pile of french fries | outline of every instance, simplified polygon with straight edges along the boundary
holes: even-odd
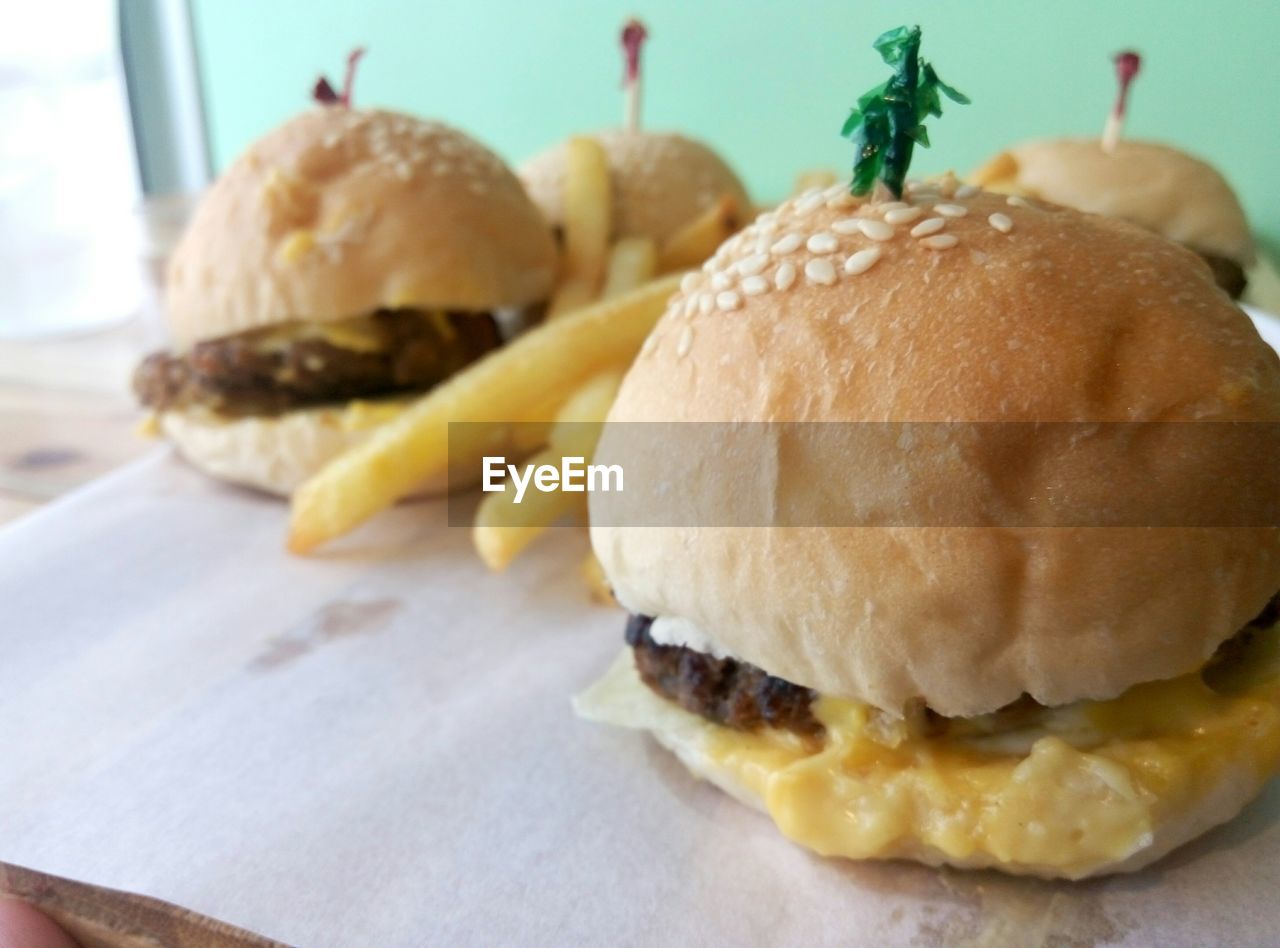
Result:
[[[526,464],[557,464],[565,456],[592,459],[600,431],[626,371],[687,270],[699,265],[744,223],[747,211],[726,195],[660,245],[646,237],[614,236],[611,184],[605,152],[593,138],[573,138],[568,144],[561,271],[545,321],[430,391],[360,445],[337,458],[294,493],[288,546],[293,552],[306,553],[346,533],[428,483],[440,483],[451,471],[476,470],[486,454],[524,458]],[[510,483],[504,491],[486,493],[477,510],[473,530],[474,547],[490,569],[503,570],[559,517],[584,517],[583,493],[529,491],[518,505]],[[600,598],[610,598],[598,565],[589,557],[582,574]],[[457,427],[450,439],[450,422],[484,423]]]

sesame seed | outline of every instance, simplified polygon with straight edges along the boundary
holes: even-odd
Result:
[[[716,297],[716,304],[719,309],[723,311],[730,311],[738,309],[742,305],[742,300],[740,294],[734,291],[726,291],[719,293]]]
[[[858,201],[856,197],[841,185],[841,192],[827,199],[826,203],[826,207],[832,209],[845,209],[853,207],[857,205]]]
[[[711,312],[715,305],[714,297],[709,293],[701,293],[698,298],[698,311],[700,315],[707,315]]]
[[[791,253],[799,249],[803,241],[800,235],[793,233],[789,233],[773,243],[772,247],[770,248],[772,253],[781,255]]]
[[[680,283],[680,288],[682,292],[689,294],[696,288],[700,281],[696,273],[690,272],[683,276]]]
[[[796,203],[794,207],[795,213],[800,216],[804,216],[810,214],[824,204],[825,200],[820,192],[803,198]]]
[[[691,327],[686,324],[683,328],[678,340],[676,351],[677,357],[684,357],[691,349],[693,336]]]
[[[767,254],[773,239],[769,234],[761,233],[756,236],[754,247],[755,254]]]
[[[903,206],[887,211],[884,215],[884,220],[887,224],[894,225],[911,223],[919,218],[923,215],[923,209],[919,207],[909,206]]]
[[[958,238],[950,234],[940,234],[928,237],[921,241],[921,244],[932,250],[945,250],[954,247],[958,244]]]
[[[851,217],[835,220],[830,226],[832,230],[839,234],[846,235],[856,234],[861,232],[860,222],[861,218]]]
[[[342,137],[337,133],[332,132],[323,136],[322,143],[323,147],[327,149],[332,149],[338,144]]]
[[[764,294],[769,288],[769,283],[763,276],[753,275],[743,279],[741,285],[742,292],[747,296],[754,296]]]
[[[859,228],[864,236],[875,241],[886,241],[892,239],[896,232],[894,228],[886,222],[863,218],[859,220]]]
[[[1010,195],[1007,199],[1007,204],[1014,206],[1026,208],[1034,208],[1034,205],[1019,195]]]
[[[777,269],[774,282],[777,289],[781,291],[785,291],[793,285],[796,279],[797,273],[795,266],[788,262],[784,262]]]
[[[863,273],[870,269],[881,257],[883,250],[879,247],[869,247],[851,255],[845,260],[844,271],[848,274],[855,275]]]
[[[805,274],[807,279],[814,283],[827,286],[833,285],[837,278],[836,270],[831,261],[825,258],[815,258],[809,260],[805,266]]]
[[[1010,233],[1013,227],[1013,222],[1011,218],[1002,213],[994,213],[989,216],[988,221],[991,226],[998,231],[1005,234]]]
[[[980,188],[971,184],[964,184],[956,189],[955,197],[962,199],[972,197],[979,193]]]
[[[943,229],[946,223],[944,219],[935,217],[922,221],[913,228],[910,232],[911,236],[917,238],[935,234]]]
[[[412,170],[409,164],[404,161],[398,161],[395,167],[395,173],[397,177],[403,180],[409,180],[412,175]]]
[[[908,208],[912,206],[902,201],[892,201],[877,205],[882,212],[886,212]]]
[[[778,226],[776,219],[763,216],[757,220],[756,227],[758,231],[762,235],[771,235],[777,232]]]
[[[657,338],[656,334],[650,334],[645,340],[641,348],[642,355],[650,355],[656,347],[657,342]]]
[[[758,253],[747,257],[739,261],[736,266],[739,273],[744,276],[750,276],[761,273],[769,261],[769,256],[765,253]]]
[[[967,215],[968,209],[962,205],[944,203],[934,205],[934,211],[945,217],[954,218],[959,218]]]
[[[732,286],[732,280],[729,275],[723,272],[717,272],[712,274],[710,282],[712,290],[719,292],[727,290]]]
[[[820,232],[810,237],[806,243],[806,248],[811,252],[817,254],[822,254],[834,252],[838,247],[838,239],[832,234],[824,232]]]
[[[687,318],[692,316],[697,309],[699,300],[697,296],[687,296],[683,303],[682,310],[683,316]]]

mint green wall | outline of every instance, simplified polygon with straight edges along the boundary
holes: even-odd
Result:
[[[1096,133],[1101,127],[1114,90],[1109,54],[1129,44],[1143,52],[1147,62],[1130,102],[1129,134],[1170,141],[1215,161],[1240,192],[1255,228],[1275,253],[1280,247],[1280,1],[1263,0],[813,0],[192,0],[216,165],[222,167],[255,137],[303,105],[311,83],[320,70],[339,80],[347,48],[362,42],[370,47],[355,89],[358,103],[400,108],[455,122],[516,162],[569,132],[615,123],[621,114],[616,30],[629,13],[646,18],[652,37],[646,52],[646,125],[691,130],[723,151],[760,201],[785,195],[797,170],[814,166],[845,167],[851,155],[836,133],[849,103],[886,73],[869,43],[884,28],[915,21],[925,28],[924,52],[946,79],[973,97],[972,106],[954,107],[931,127],[934,149],[917,153],[917,170],[969,169],[1008,141],[1062,133]]]

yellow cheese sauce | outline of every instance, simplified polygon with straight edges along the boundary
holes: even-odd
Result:
[[[814,710],[826,728],[826,740],[817,750],[789,733],[770,731],[748,734],[710,725],[702,747],[714,764],[756,794],[786,836],[822,854],[858,858],[927,854],[934,859],[1082,875],[1150,847],[1155,829],[1221,792],[1224,781],[1246,780],[1254,788],[1280,766],[1280,634],[1275,627],[1260,633],[1233,658],[1207,672],[1141,685],[1108,702],[1086,702],[1040,712],[1030,733],[975,737],[904,736],[891,747],[872,738],[867,706],[823,697]]]

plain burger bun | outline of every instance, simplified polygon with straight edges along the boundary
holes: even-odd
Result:
[[[725,195],[731,196],[745,215],[751,206],[742,183],[725,162],[706,145],[678,134],[608,130],[589,135],[603,146],[609,165],[613,203],[614,237],[648,237],[660,244]],[[563,142],[527,160],[518,170],[530,194],[554,226],[563,224],[563,196],[567,146]]]
[[[1104,152],[1097,138],[1033,140],[1000,153],[970,176],[974,183],[991,190],[1017,193],[1089,212],[1124,219],[1202,253],[1224,257],[1244,268],[1254,263],[1254,242],[1239,200],[1226,180],[1213,166],[1180,150],[1158,143],[1122,140],[1113,153]]]
[[[548,296],[556,269],[556,250],[547,225],[511,170],[492,152],[454,128],[393,112],[322,106],[304,112],[256,142],[221,175],[201,201],[169,264],[165,304],[175,345],[180,351],[199,341],[288,322],[329,322],[367,314],[384,307],[483,311],[532,303]]]
[[[274,416],[227,418],[199,409],[161,413],[157,421],[161,432],[191,465],[211,476],[238,485],[280,496],[290,496],[302,483],[342,453],[368,439],[379,422],[387,419],[388,405],[352,404],[295,410]],[[419,494],[442,493],[451,485],[447,476],[419,486]]]
[[[592,544],[618,600],[629,612],[654,616],[653,638],[737,657],[789,681],[896,713],[917,700],[944,716],[991,712],[1027,694],[1045,706],[1115,696],[1136,683],[1189,673],[1256,615],[1280,587],[1280,534],[1260,511],[1247,529],[1206,526],[1226,505],[1215,476],[1239,465],[1258,472],[1258,496],[1280,496],[1280,465],[1258,461],[1239,438],[1216,454],[1177,450],[1176,425],[1133,438],[1111,425],[1084,442],[1091,465],[1061,466],[1062,440],[1031,425],[963,426],[964,451],[932,468],[928,452],[907,479],[887,477],[876,452],[826,454],[780,439],[763,465],[708,464],[696,451],[627,447],[635,429],[616,422],[1017,422],[1280,421],[1280,360],[1191,252],[1127,223],[1057,208],[1008,205],[1004,196],[945,188],[941,195],[920,189],[909,198],[925,209],[916,220],[859,230],[858,217],[884,224],[883,207],[855,207],[839,187],[793,199],[731,240],[676,296],[622,385],[596,459],[624,466],[628,488],[663,479],[682,486],[663,500],[674,526],[657,530],[597,517],[601,494],[592,494]],[[765,509],[867,509],[869,523],[904,510],[944,513],[976,499],[1019,525],[748,528],[711,525],[698,512],[758,503]],[[1174,510],[1173,527],[1035,526],[1053,520],[1052,498],[1060,489],[1140,525],[1154,512]],[[878,513],[870,485],[895,489]]]

